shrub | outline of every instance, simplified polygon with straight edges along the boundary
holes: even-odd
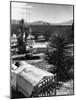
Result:
[[[74,47],[72,46],[68,46],[70,45],[67,39],[68,38],[64,36],[64,35],[60,33],[56,33],[52,35],[49,41],[49,43],[47,47],[46,58],[45,58],[48,62],[48,63],[52,64],[56,67],[56,71],[55,71],[57,75],[57,80],[65,79],[69,77],[68,72],[69,71],[71,67],[69,66],[73,65],[73,54],[70,54],[74,52],[70,50],[73,50],[72,48]]]

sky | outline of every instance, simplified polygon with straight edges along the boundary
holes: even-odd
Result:
[[[19,20],[23,18],[26,22],[32,22],[39,21],[43,21],[51,23],[58,23],[65,22],[71,20],[73,20],[73,6],[69,5],[62,5],[50,4],[46,4],[32,3],[27,3],[15,2],[11,2],[11,19]]]

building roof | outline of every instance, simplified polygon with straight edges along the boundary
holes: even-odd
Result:
[[[36,38],[32,35],[29,35],[27,38],[27,40],[31,39],[35,39]]]
[[[30,83],[34,86],[38,84],[38,83],[43,77],[48,76],[53,76],[53,74],[46,71],[37,67],[33,65],[31,65],[25,62],[22,62],[24,63],[20,66],[24,68],[24,71],[23,69],[19,75],[21,76]]]
[[[15,81],[18,81],[14,83],[17,83],[22,90],[20,91],[26,91],[22,93],[24,93],[24,95],[29,96],[31,95],[34,87],[35,86],[45,77],[48,76],[52,76],[50,77],[55,76],[53,74],[48,72],[33,65],[31,65],[23,61],[20,62],[20,67],[17,68],[14,73],[18,74],[17,75],[17,80]]]
[[[39,38],[37,39],[41,40],[45,40],[45,39],[44,35],[41,35],[37,37]]]

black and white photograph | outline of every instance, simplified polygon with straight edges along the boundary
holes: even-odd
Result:
[[[74,5],[67,4],[43,3],[32,2],[14,1],[10,1],[10,91],[11,99],[30,98],[52,97],[59,96],[65,96],[74,95]]]

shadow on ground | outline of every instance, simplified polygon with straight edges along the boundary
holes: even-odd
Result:
[[[41,58],[38,56],[26,56],[24,57],[17,57],[12,60],[36,60]]]
[[[27,98],[20,92],[16,91],[12,89],[11,90],[11,99],[15,99],[18,98],[16,99],[21,98]]]

